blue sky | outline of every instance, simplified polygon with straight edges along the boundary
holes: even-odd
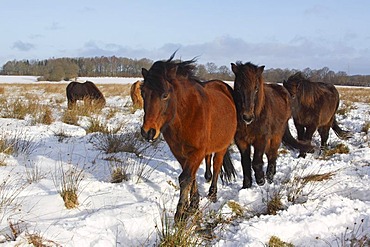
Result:
[[[189,0],[185,1],[175,0],[138,0],[134,1],[114,0],[65,0],[61,1],[49,0],[1,0],[0,13],[0,66],[11,60],[71,57],[119,56],[138,59],[147,58],[154,60],[167,59],[178,48],[177,58],[188,59],[198,56],[198,63],[214,62],[218,66],[225,65],[229,67],[231,62],[241,61],[264,65],[268,68],[297,69],[319,69],[325,66],[334,71],[344,71],[349,74],[370,74],[370,1],[366,0],[349,1],[345,0],[281,1],[267,0],[261,1],[239,0]]]

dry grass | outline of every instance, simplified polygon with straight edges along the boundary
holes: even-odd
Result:
[[[349,147],[342,143],[338,143],[334,148],[330,148],[323,150],[323,158],[326,159],[335,154],[348,154],[350,150],[349,151]]]
[[[84,178],[84,168],[80,169],[76,166],[71,166],[66,171],[61,164],[59,168],[53,175],[53,181],[56,188],[58,192],[62,198],[67,209],[72,209],[78,207],[79,203],[78,196],[81,191],[81,183]]]
[[[51,247],[51,246],[55,247],[59,247],[63,246],[59,244],[54,241],[46,239],[38,233],[26,233],[25,236],[27,240],[28,244],[29,244],[36,247]]]
[[[129,96],[130,94],[130,90],[131,84],[106,84],[102,85],[99,85],[98,87],[103,93],[105,97],[116,96]]]
[[[267,246],[270,247],[294,247],[294,245],[293,244],[282,241],[281,239],[275,236],[272,236],[269,241]]]
[[[341,101],[342,100],[344,100],[353,102],[357,102],[370,103],[370,88],[358,87],[360,88],[352,87],[337,87],[338,91],[340,94]]]
[[[306,176],[301,179],[303,179],[304,183],[313,182],[321,182],[326,180],[330,180],[335,174],[334,172],[326,172],[328,173],[318,174],[311,174]]]

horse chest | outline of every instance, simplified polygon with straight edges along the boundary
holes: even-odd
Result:
[[[176,156],[187,157],[193,150],[197,150],[199,149],[203,146],[202,137],[198,138],[194,138],[194,136],[192,136],[197,134],[193,132],[191,133],[178,131],[178,129],[168,129],[162,133],[173,154],[174,153]]]

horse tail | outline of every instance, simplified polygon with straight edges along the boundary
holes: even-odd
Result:
[[[334,120],[332,124],[332,128],[337,136],[340,138],[344,139],[348,139],[349,138],[351,134],[350,131],[343,130],[338,124],[338,122],[337,122],[335,117],[334,116]]]
[[[222,181],[222,183],[226,182],[227,183],[231,182],[231,180],[235,179],[237,173],[236,172],[235,168],[231,159],[229,149],[228,149],[224,156],[223,161],[223,165],[221,170],[220,177]]]
[[[287,146],[288,148],[293,149],[297,149],[301,152],[305,152],[304,153],[313,151],[314,147],[310,143],[306,142],[300,141],[294,138],[291,133],[289,127],[288,123],[287,125],[282,139],[283,144]]]

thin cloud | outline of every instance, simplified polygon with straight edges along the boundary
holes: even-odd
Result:
[[[223,36],[211,41],[204,43],[189,45],[184,45],[176,43],[168,43],[156,49],[137,49],[112,43],[107,44],[103,44],[92,41],[85,43],[83,47],[77,51],[78,55],[83,57],[106,56],[113,56],[126,57],[136,59],[147,58],[154,61],[166,59],[178,49],[176,57],[185,60],[197,57],[198,63],[205,64],[208,62],[212,62],[219,66],[229,66],[231,62],[241,61],[246,62],[250,61],[256,64],[264,65],[268,68],[295,69],[306,69],[304,68],[318,69],[326,67],[334,71],[342,71],[354,73],[360,73],[369,69],[366,66],[370,51],[366,49],[361,51],[342,43],[318,42],[307,37],[297,36],[288,43],[284,43],[273,41],[262,43],[255,43],[247,42],[239,38],[235,38],[228,36]],[[348,67],[353,68],[349,72]]]
[[[53,22],[54,23],[50,23],[52,24],[50,25],[45,28],[48,30],[54,31],[59,30],[64,28],[57,22]]]
[[[35,48],[35,46],[33,44],[20,41],[16,41],[15,43],[14,41],[12,48],[20,51],[29,51]]]

